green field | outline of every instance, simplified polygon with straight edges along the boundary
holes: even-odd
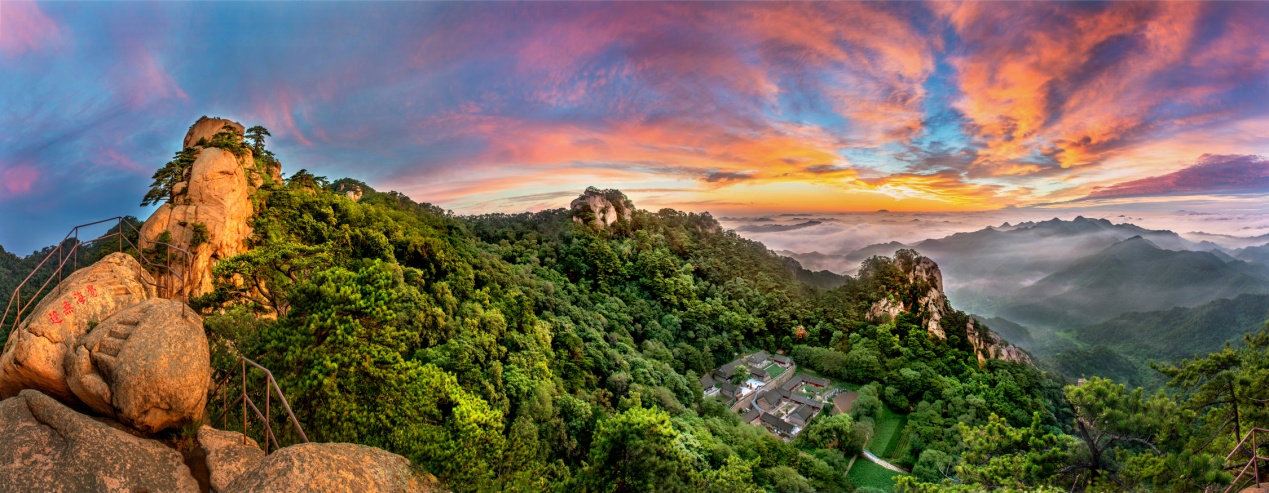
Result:
[[[882,458],[890,458],[894,456],[901,440],[903,432],[908,420],[907,415],[903,415],[893,412],[887,406],[882,406],[880,414],[877,418],[873,438],[869,441],[867,449]]]
[[[862,457],[860,457],[849,471],[848,478],[858,486],[869,486],[883,489],[890,492],[893,488],[895,483],[895,478],[898,474],[873,463]]]
[[[775,364],[771,364],[764,368],[773,379],[778,377],[788,369]]]

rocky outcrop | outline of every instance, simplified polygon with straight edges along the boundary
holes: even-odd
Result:
[[[967,340],[974,349],[980,365],[984,365],[987,359],[996,359],[1028,364],[1034,364],[1030,355],[1019,347],[1013,345],[1004,340],[996,333],[983,327],[977,327],[973,318],[970,318],[967,330]]]
[[[976,325],[974,319],[953,309],[943,290],[943,278],[937,263],[910,250],[899,250],[889,264],[875,265],[870,268],[888,270],[884,272],[861,271],[861,278],[875,275],[888,276],[898,274],[901,284],[873,302],[865,313],[865,319],[874,322],[890,322],[901,313],[913,313],[920,318],[922,326],[931,337],[945,341],[950,334],[962,335],[972,348],[982,366],[989,358],[1032,364],[1031,356],[1018,347],[1010,344],[984,326]]]
[[[250,196],[256,189],[251,177],[255,166],[250,154],[241,158],[223,149],[211,147],[202,149],[191,167],[189,180],[174,187],[181,190],[174,201],[161,205],[144,224],[140,232],[142,248],[152,247],[166,231],[172,239],[166,243],[191,253],[187,265],[184,254],[173,253],[171,265],[172,272],[159,273],[160,282],[176,288],[161,294],[171,299],[205,294],[213,290],[212,267],[219,261],[242,253],[247,249],[246,241],[252,232],[248,222],[254,211]],[[200,127],[196,124],[187,140]]]
[[[197,433],[197,441],[204,455],[209,474],[210,489],[214,492],[222,492],[235,480],[248,470],[252,468],[265,458],[265,454],[255,442],[241,433],[217,430],[208,426],[202,426]]]
[[[74,402],[75,398],[65,379],[64,362],[73,345],[88,331],[90,324],[100,322],[119,310],[153,297],[155,293],[154,281],[134,258],[122,253],[113,253],[88,267],[78,270],[65,279],[39,303],[21,327],[11,333],[0,356],[0,399],[16,396],[22,389],[36,389],[67,402]]]
[[[217,118],[211,118],[203,116],[192,125],[188,131],[183,141],[183,148],[187,148],[196,146],[200,140],[211,141],[214,135],[220,132],[225,125],[229,125],[236,129],[238,135],[243,135],[245,130],[244,126],[236,122],[229,120]]]
[[[101,415],[114,418],[131,427],[151,434],[200,420],[204,411],[211,374],[209,347],[200,317],[181,303],[163,299],[151,299],[118,312],[103,321],[76,344],[73,352],[67,356],[65,365],[68,385],[79,400]]]
[[[612,225],[621,220],[630,221],[634,210],[634,205],[624,194],[616,190],[598,190],[592,187],[570,203],[574,221],[580,224],[587,224],[595,228],[601,229]]]
[[[436,478],[413,471],[407,458],[372,447],[342,443],[306,443],[280,449],[240,476],[222,492],[227,493],[242,493],[263,492],[280,493],[322,491],[391,492],[413,492],[438,491]]]
[[[906,312],[903,302],[888,297],[876,301],[871,305],[865,316],[866,320],[871,321],[892,321],[901,313]]]
[[[886,297],[874,301],[865,315],[866,320],[871,321],[893,320],[900,313],[910,311],[921,315],[923,327],[932,336],[946,340],[946,332],[942,324],[943,318],[951,311],[951,307],[943,291],[943,278],[937,264],[929,258],[915,255],[901,255],[903,251],[899,251],[892,263],[904,277],[904,284],[894,293],[888,293]],[[906,298],[911,304],[905,303]]]
[[[363,196],[363,191],[360,185],[353,183],[340,183],[336,185],[335,192],[343,194],[351,200],[357,203]]]
[[[46,491],[131,493],[136,492],[198,492],[198,485],[177,451],[156,441],[139,438],[75,412],[50,397],[33,390],[23,390],[19,395],[0,402],[0,492]]]

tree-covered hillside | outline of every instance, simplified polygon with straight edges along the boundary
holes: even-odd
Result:
[[[361,442],[400,453],[456,490],[581,491],[852,491],[844,471],[857,442],[830,438],[840,433],[867,435],[870,417],[813,418],[804,439],[788,444],[759,427],[746,425],[717,398],[703,399],[699,377],[745,350],[791,351],[800,365],[859,384],[877,383],[878,397],[894,411],[912,413],[909,466],[925,466],[917,457],[956,457],[963,447],[956,432],[957,423],[986,424],[993,413],[1018,426],[1028,425],[1037,411],[1043,425],[1056,431],[1063,411],[1055,406],[1056,386],[1031,367],[993,361],[982,370],[964,339],[934,340],[908,315],[885,325],[863,322],[863,310],[903,280],[878,259],[856,279],[815,274],[720,226],[707,214],[639,210],[607,227],[582,225],[564,208],[529,214],[464,217],[347,179],[331,183],[300,170],[283,184],[264,184],[257,193],[251,250],[217,265],[218,290],[192,302],[205,313],[219,362],[241,352],[273,370],[312,440]],[[363,192],[358,202],[339,191],[355,188]]]

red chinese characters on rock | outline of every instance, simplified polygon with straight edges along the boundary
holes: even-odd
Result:
[[[89,297],[97,297],[97,292],[94,286],[90,284],[86,286],[86,293],[87,291]]]
[[[55,324],[59,324],[63,321],[59,313],[55,310],[48,312],[48,316],[50,323]]]
[[[62,306],[62,311],[64,315],[70,315],[74,313],[74,309],[69,301],[63,301]]]
[[[75,298],[77,303],[81,305],[86,303],[85,297],[82,292],[81,292],[76,291],[73,295]]]

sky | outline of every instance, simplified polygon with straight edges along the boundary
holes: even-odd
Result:
[[[873,212],[964,214],[973,229],[1005,216],[1068,217],[1093,209],[1098,217],[1149,216],[1163,228],[1192,212],[1254,219],[1177,225],[1231,234],[1261,227],[1269,183],[1269,2],[708,3],[124,2],[27,2],[0,0],[0,246],[21,254],[57,241],[73,225],[121,214],[150,215],[140,204],[154,170],[173,157],[189,124],[204,114],[267,127],[286,174],[302,169],[333,178],[350,177],[461,213],[516,212],[562,207],[588,185],[623,189],[641,208],[709,211],[717,217],[776,214]]]

